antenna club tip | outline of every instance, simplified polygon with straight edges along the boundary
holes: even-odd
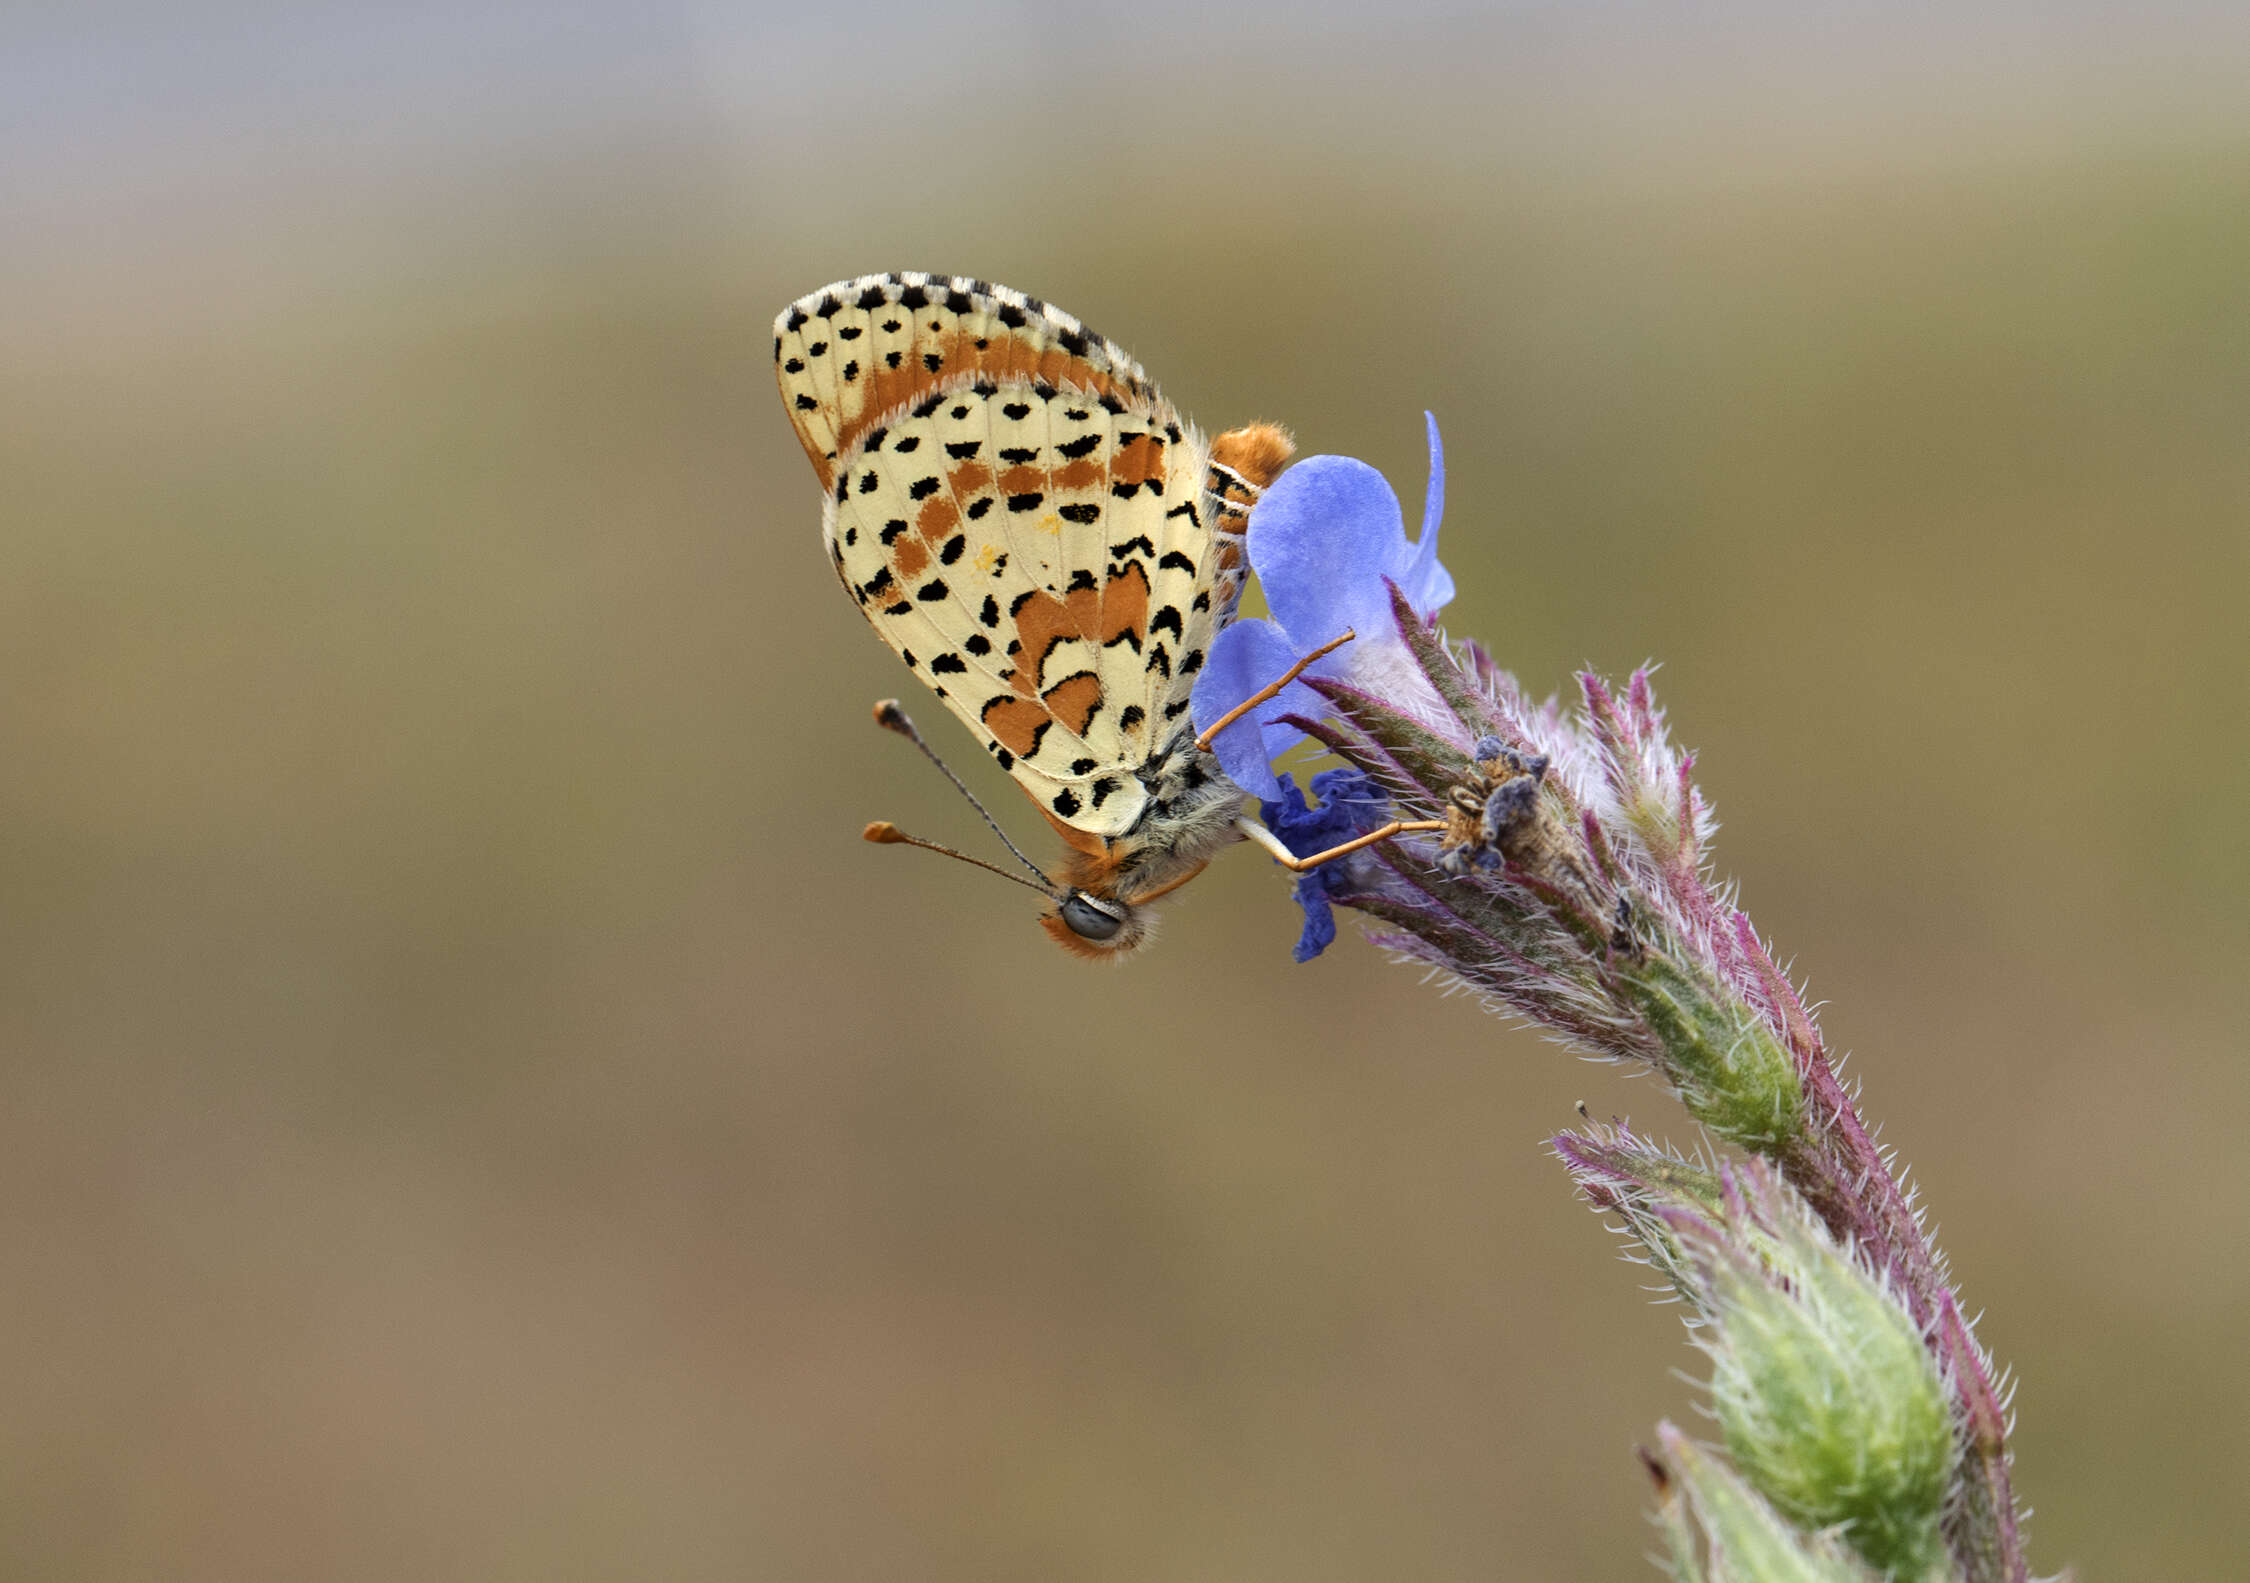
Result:
[[[893,697],[878,701],[873,707],[873,718],[876,724],[886,729],[905,734],[912,734],[913,727],[900,702]]]
[[[878,820],[867,823],[862,833],[863,840],[878,844],[898,844],[906,841],[907,837],[892,823],[886,820]]]

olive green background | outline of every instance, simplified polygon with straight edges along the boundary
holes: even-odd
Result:
[[[1115,972],[1065,960],[1012,886],[856,835],[871,816],[983,850],[972,816],[866,709],[901,693],[943,746],[965,745],[838,594],[817,544],[817,494],[771,389],[768,320],[834,277],[899,266],[977,273],[1053,299],[1121,341],[1206,425],[1266,416],[1385,469],[1418,516],[1424,407],[1448,438],[1450,619],[1542,691],[1647,659],[1725,823],[1717,856],[1801,976],[1938,1222],[1986,1340],[2020,1376],[2019,1476],[2036,1567],[2094,1578],[2227,1576],[2250,1560],[2237,1487],[2250,1445],[2245,909],[2250,821],[2250,28],[2210,12],[1724,13],[1690,27],[1659,9],[1234,13],[1168,5],[1102,14],[878,6],[847,18],[706,10],[112,12],[12,24],[0,338],[0,1573],[29,1578],[1472,1579],[1653,1577],[1634,1444],[1664,1415],[1695,1426],[1694,1354],[1541,1147],[1579,1101],[1685,1144],[1692,1130],[1650,1082],[1582,1063],[1347,939],[1302,968],[1284,881],[1245,849],[1169,902],[1158,946]],[[959,754],[1007,823],[1045,837],[992,766]]]

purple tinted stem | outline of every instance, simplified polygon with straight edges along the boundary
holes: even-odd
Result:
[[[1869,1260],[1892,1276],[1918,1325],[1953,1377],[1968,1430],[1966,1483],[1970,1495],[1953,1518],[1953,1548],[1973,1583],[2026,1583],[2028,1569],[2016,1520],[2004,1416],[1983,1363],[1961,1318],[1941,1259],[1831,1065],[1821,1039],[1787,980],[1775,967],[1746,917],[1736,915],[1735,939],[1798,1063],[1808,1101],[1807,1128],[1777,1159],[1785,1177],[1813,1206],[1833,1233],[1853,1239]]]

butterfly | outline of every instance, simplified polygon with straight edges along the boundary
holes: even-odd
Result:
[[[1292,439],[1276,425],[1256,423],[1205,441],[1118,345],[1034,297],[980,280],[903,271],[843,281],[796,301],[775,320],[775,365],[783,402],[824,493],[822,538],[839,580],[873,626],[1029,797],[1066,844],[1058,881],[1038,872],[1050,901],[1040,924],[1062,946],[1089,959],[1120,959],[1150,938],[1149,904],[1194,877],[1221,848],[1247,835],[1282,854],[1272,835],[1240,817],[1243,794],[1198,739],[1189,697],[1216,634],[1234,618],[1246,571],[1248,511],[1293,453]],[[869,838],[913,840],[878,824]]]

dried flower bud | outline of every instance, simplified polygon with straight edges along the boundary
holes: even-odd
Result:
[[[1448,825],[1438,840],[1440,869],[1453,878],[1465,877],[1472,865],[1489,870],[1508,862],[1534,872],[1559,871],[1566,863],[1577,883],[1589,885],[1570,850],[1569,833],[1560,816],[1539,794],[1551,761],[1544,755],[1523,753],[1489,735],[1479,740],[1461,780],[1449,788],[1445,818]]]

